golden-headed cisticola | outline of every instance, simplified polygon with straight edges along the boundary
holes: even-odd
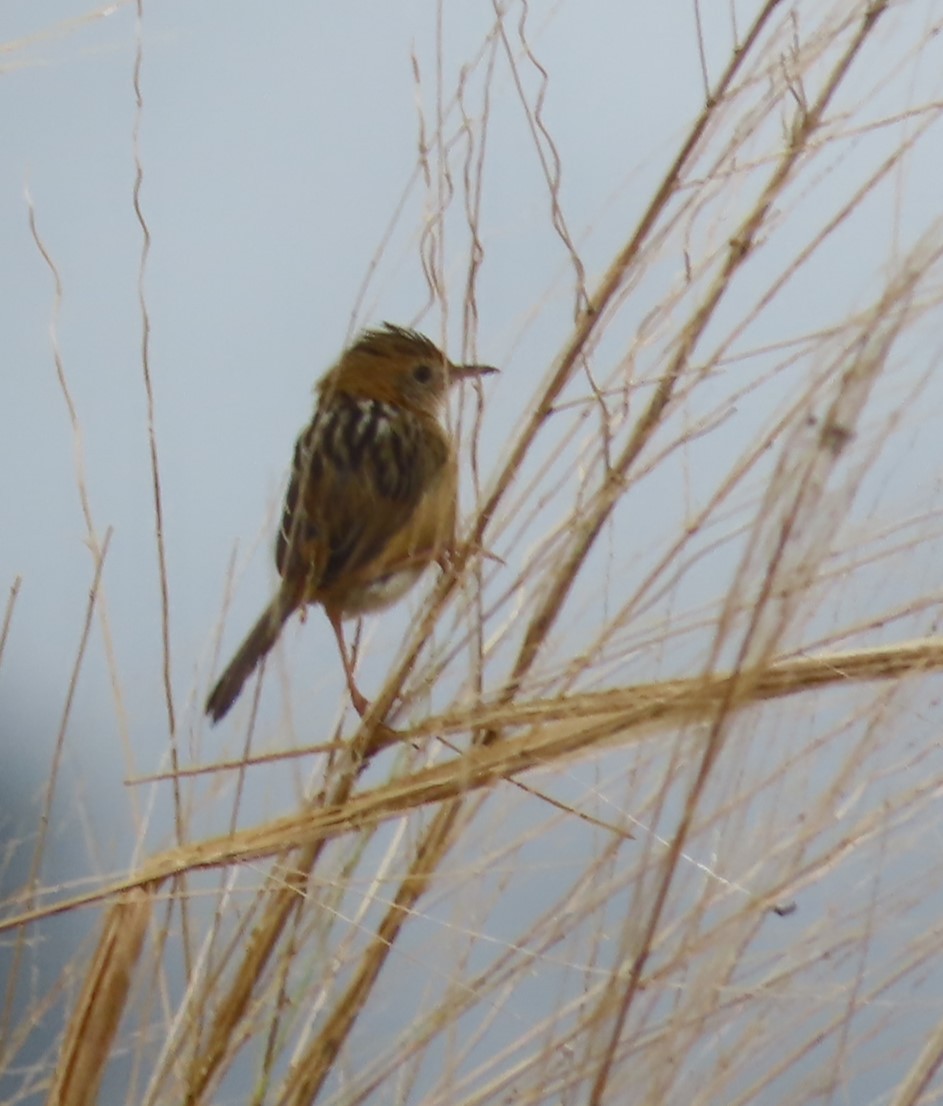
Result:
[[[315,415],[297,440],[274,557],[281,582],[277,592],[214,687],[205,706],[214,722],[226,714],[254,669],[271,649],[289,617],[307,604],[321,603],[336,635],[351,700],[361,715],[369,706],[357,688],[342,631],[342,619],[385,607],[406,594],[432,560],[442,563],[455,542],[458,472],[455,442],[443,422],[447,393],[454,382],[496,371],[491,366],[452,364],[430,339],[410,329],[388,325],[364,332],[318,383]]]

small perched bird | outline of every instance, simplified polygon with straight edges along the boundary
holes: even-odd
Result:
[[[290,615],[307,604],[322,604],[336,636],[353,706],[363,716],[369,704],[357,688],[342,629],[342,619],[385,607],[406,594],[432,560],[443,564],[455,542],[458,472],[455,444],[442,422],[448,390],[454,382],[498,371],[487,365],[454,365],[426,336],[388,323],[363,333],[319,382],[315,414],[295,445],[291,476],[275,548],[275,562],[282,583],[210,694],[205,709],[215,722],[226,714],[253,670],[271,649]]]

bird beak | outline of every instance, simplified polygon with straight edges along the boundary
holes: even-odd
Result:
[[[452,363],[450,366],[450,375],[452,382],[473,378],[495,373],[499,371],[497,368],[488,365],[466,364],[457,365]]]

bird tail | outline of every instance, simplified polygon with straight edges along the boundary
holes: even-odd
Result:
[[[255,624],[247,636],[208,697],[205,708],[214,723],[219,721],[228,711],[240,693],[244,684],[253,671],[273,647],[285,623],[297,607],[284,592],[279,592]]]

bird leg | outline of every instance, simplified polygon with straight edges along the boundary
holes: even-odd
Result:
[[[357,688],[354,677],[353,664],[347,650],[343,633],[341,614],[325,606],[326,613],[336,638],[340,653],[351,701],[354,708],[360,716],[364,717],[370,707],[370,703]]]

